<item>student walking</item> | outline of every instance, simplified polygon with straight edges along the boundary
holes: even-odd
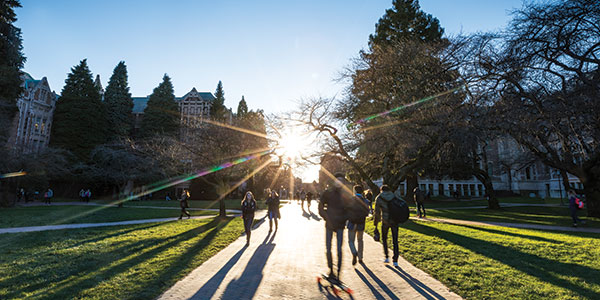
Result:
[[[280,213],[279,209],[280,201],[279,195],[273,190],[271,192],[270,188],[267,192],[268,196],[266,200],[266,203],[268,208],[269,228],[269,232],[271,232],[273,227],[273,221],[275,224],[275,231],[277,231],[278,227],[278,219],[280,219]]]
[[[250,241],[251,232],[252,226],[254,220],[254,216],[256,208],[256,202],[254,196],[249,190],[245,195],[241,203],[242,216],[247,240],[246,245],[247,246],[249,245]]]
[[[423,191],[422,192],[418,186],[414,190],[414,199],[416,206],[417,214],[419,218],[425,218],[426,214],[424,206],[425,195]]]
[[[179,200],[180,201],[180,205],[181,211],[179,219],[180,220],[182,219],[183,215],[187,215],[189,220],[191,216],[187,210],[185,209],[189,207],[188,198],[189,200],[190,195],[189,191],[186,189],[184,189],[181,196]]]
[[[84,194],[86,201],[86,203],[90,203],[89,202],[91,198],[91,190],[89,189],[88,188],[85,192],[85,196]]]
[[[577,215],[577,211],[579,208],[579,202],[582,201],[578,199],[576,194],[574,190],[569,190],[568,192],[569,202],[569,206],[571,215],[573,222],[573,227],[577,227],[578,223],[583,225],[586,224],[584,220],[579,219]]]
[[[310,207],[313,195],[310,191],[306,193],[306,200],[307,204],[307,208],[310,212]]]
[[[363,187],[359,185],[355,185],[353,189],[354,189],[355,196],[352,198],[348,216],[350,217],[347,224],[348,234],[348,241],[350,249],[353,255],[352,265],[356,265],[357,261],[361,264],[363,264],[363,237],[365,226],[365,221],[370,212],[370,203],[363,195]],[[358,243],[358,251],[355,246],[355,238]]]
[[[395,199],[395,195],[387,185],[382,185],[380,189],[381,193],[376,198],[374,221],[375,228],[377,228],[379,222],[382,221],[381,232],[381,239],[385,256],[384,263],[389,263],[388,242],[388,233],[390,229],[392,233],[393,251],[393,265],[398,266],[399,251],[398,238],[398,226],[400,225],[393,221],[391,217],[389,208],[391,201]]]
[[[340,271],[342,268],[342,255],[343,233],[347,218],[346,209],[348,201],[348,195],[344,195],[342,188],[345,183],[344,175],[336,172],[333,186],[324,192],[319,203],[319,215],[325,220],[326,236],[326,252],[327,264],[329,269],[329,273],[328,277],[332,279],[340,279]],[[332,246],[332,240],[334,231],[336,233],[337,243],[337,256],[338,260],[337,267],[337,272],[334,272],[333,267],[333,259],[331,250]]]
[[[49,205],[51,204],[51,202],[53,195],[53,190],[50,188],[48,188],[46,192],[44,194],[44,202]]]
[[[85,190],[82,188],[79,192],[80,201],[83,202],[85,201]]]

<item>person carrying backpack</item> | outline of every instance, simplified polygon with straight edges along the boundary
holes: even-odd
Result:
[[[342,256],[343,234],[347,219],[346,207],[348,207],[348,193],[342,190],[345,183],[345,175],[336,172],[333,186],[324,192],[318,207],[320,216],[325,220],[326,236],[326,255],[329,272],[328,277],[334,280],[340,278],[340,272],[342,268]],[[333,259],[331,250],[332,246],[332,240],[334,231],[336,233],[337,243],[337,255],[338,261],[337,268],[337,272],[333,272]]]
[[[186,189],[184,189],[182,193],[180,200],[179,198],[181,211],[180,215],[179,220],[181,220],[184,214],[188,216],[188,220],[191,216],[187,210],[185,209],[189,207],[188,198],[189,200],[190,195],[189,191]]]
[[[245,246],[248,246],[250,242],[252,224],[254,220],[254,216],[256,208],[256,201],[251,191],[247,191],[241,203],[242,217],[244,225],[246,236],[247,241]]]
[[[399,224],[407,220],[409,212],[405,201],[395,195],[387,185],[382,185],[380,189],[381,193],[376,197],[375,204],[374,224],[377,230],[378,223],[382,221],[381,232],[381,237],[385,258],[383,263],[389,263],[388,244],[387,236],[390,229],[392,233],[393,251],[393,264],[396,268],[398,265],[399,252],[398,237],[398,228]]]
[[[569,190],[568,192],[569,202],[569,206],[573,223],[573,227],[577,227],[579,223],[585,225],[585,221],[582,220],[578,218],[577,214],[577,210],[583,207],[583,205],[580,207],[581,200],[577,198],[577,196],[574,190]]]
[[[355,185],[353,189],[354,189],[355,196],[351,200],[348,209],[348,217],[349,219],[347,224],[348,234],[348,239],[349,247],[353,255],[352,264],[356,266],[357,260],[361,264],[363,264],[363,237],[365,226],[365,220],[370,212],[370,203],[363,195],[363,187],[359,185]],[[358,251],[356,248],[354,242],[356,238],[358,242]]]
[[[414,190],[414,199],[416,206],[417,214],[419,218],[425,218],[426,214],[424,206],[425,195],[423,191],[422,192],[418,186]]]

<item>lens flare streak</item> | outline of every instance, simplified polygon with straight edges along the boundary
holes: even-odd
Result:
[[[10,173],[0,174],[0,179],[5,178],[17,177],[27,175],[27,172],[23,171],[18,171],[20,172],[14,172]]]

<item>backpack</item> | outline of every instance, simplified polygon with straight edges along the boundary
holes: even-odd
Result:
[[[355,196],[350,200],[351,202],[347,209],[348,219],[351,223],[360,224],[364,223],[365,219],[368,215],[370,211],[369,205],[364,201],[362,197]]]
[[[575,203],[578,209],[583,209],[584,207],[584,202],[578,198],[576,198],[575,201]]]
[[[403,199],[397,197],[393,197],[395,198],[388,202],[388,209],[389,221],[395,224],[405,223],[409,218],[410,213],[409,208],[407,204]]]

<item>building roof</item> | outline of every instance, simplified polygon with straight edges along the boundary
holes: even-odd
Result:
[[[132,97],[132,98],[134,105],[132,112],[135,113],[143,113],[143,112],[147,105],[150,96],[145,96],[147,97]],[[211,102],[215,100],[216,98],[209,92],[197,92],[197,93],[202,99],[202,100]],[[195,92],[197,91],[194,87],[190,92],[186,93],[183,97],[175,97],[175,102],[181,101],[187,97],[190,93]]]

